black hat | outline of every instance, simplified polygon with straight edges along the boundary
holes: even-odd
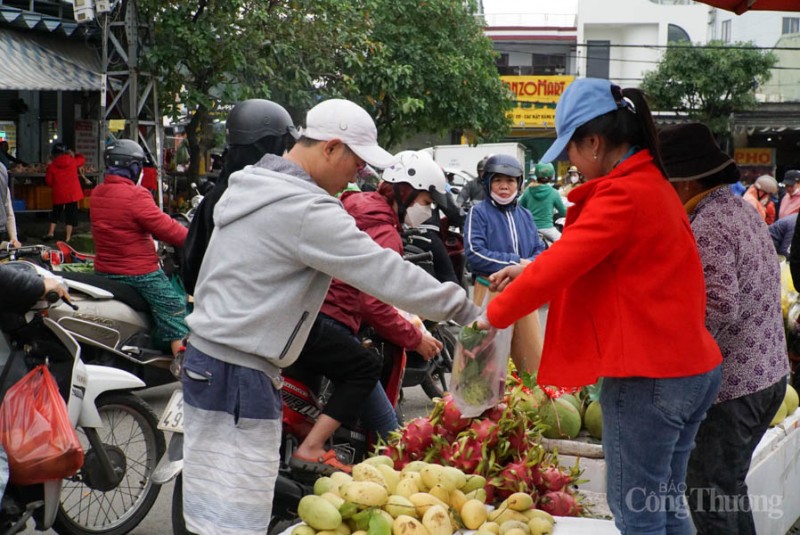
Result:
[[[800,170],[788,170],[785,174],[783,178],[783,185],[792,185],[797,183],[800,179]]]
[[[739,177],[739,172],[734,160],[720,149],[710,130],[704,125],[700,123],[690,123],[688,124],[676,125],[663,128],[658,134],[661,156],[669,181],[674,182],[698,180],[725,171],[725,176],[723,182],[736,182]]]

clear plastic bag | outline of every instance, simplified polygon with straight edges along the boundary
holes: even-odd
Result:
[[[487,331],[478,331],[473,325],[463,326],[456,341],[451,380],[451,392],[457,407],[461,412],[463,417],[477,417],[486,410],[498,404],[505,394],[505,386],[513,329],[513,325],[505,329],[497,329],[491,328]],[[490,298],[488,291],[483,304],[484,311]]]
[[[71,424],[65,403],[59,392],[55,379],[44,364],[33,369],[9,389],[0,405],[0,433],[9,463],[11,483],[19,485],[29,485],[72,476],[83,465],[84,453],[74,429]]]

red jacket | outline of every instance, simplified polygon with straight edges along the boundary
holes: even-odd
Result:
[[[151,273],[159,269],[158,260],[152,237],[180,247],[185,240],[188,230],[158,208],[149,192],[126,178],[114,175],[106,175],[103,183],[94,189],[90,214],[95,251],[95,269],[103,274],[140,275]]]
[[[379,334],[390,342],[406,349],[415,349],[422,339],[422,333],[398,313],[394,307],[360,291],[337,279],[333,279],[320,312],[334,318],[347,326],[354,332],[358,332],[363,321],[374,327]],[[402,240],[399,231],[399,220],[397,215],[384,197],[376,192],[353,193],[349,192],[343,195],[342,201],[346,210],[355,218],[358,228],[365,232],[377,243],[385,248],[394,250],[402,255],[403,251]]]
[[[654,165],[649,151],[640,151],[624,161],[608,175],[588,182],[574,189],[568,199],[575,204],[568,209],[563,237],[535,259],[488,307],[488,319],[494,326],[505,327],[546,303],[550,303],[542,358],[538,376],[539,383],[562,386],[580,386],[595,383],[599,376],[660,378],[688,376],[709,371],[722,362],[720,350],[705,326],[706,296],[703,269],[687,216],[674,190]]]
[[[56,156],[48,165],[46,171],[45,181],[48,186],[52,188],[52,201],[54,205],[66,204],[79,201],[84,198],[78,173],[78,169],[84,165],[85,161],[85,157],[79,153],[74,156],[67,153]]]

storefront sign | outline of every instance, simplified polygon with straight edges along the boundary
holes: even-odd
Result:
[[[75,151],[84,155],[86,159],[87,164],[95,169],[99,169],[99,143],[98,122],[87,120],[75,120]]]
[[[516,107],[507,115],[513,124],[513,128],[554,128],[555,110],[556,104],[568,85],[574,80],[574,76],[502,76],[501,79],[516,97]]]
[[[734,159],[737,165],[742,166],[749,166],[753,165],[760,166],[770,166],[774,165],[774,149],[770,148],[739,148],[734,150]]]

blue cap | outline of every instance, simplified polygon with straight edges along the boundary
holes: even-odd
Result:
[[[555,122],[557,138],[543,156],[539,162],[546,163],[558,160],[566,160],[566,148],[576,129],[595,118],[618,109],[618,105],[613,96],[611,90],[612,83],[608,80],[592,78],[577,79],[569,85],[560,98],[556,107]]]

